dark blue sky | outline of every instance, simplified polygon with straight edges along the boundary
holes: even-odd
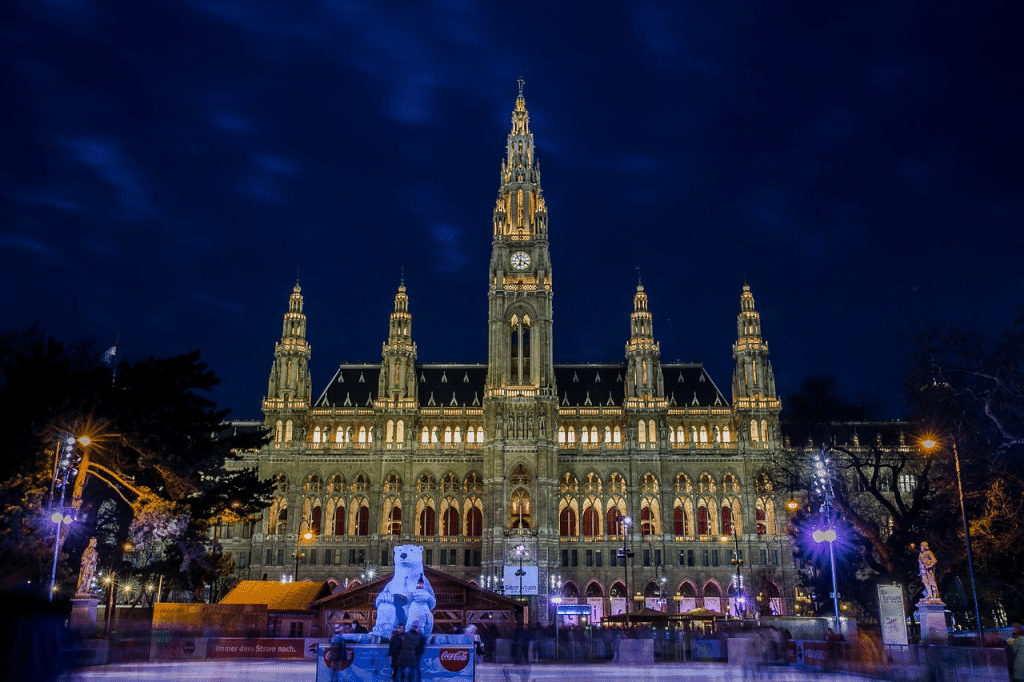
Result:
[[[639,265],[665,360],[702,360],[728,396],[738,297],[745,276],[753,288],[783,396],[810,374],[834,374],[849,397],[868,396],[884,405],[881,416],[901,415],[902,377],[914,333],[935,324],[962,321],[993,329],[1009,323],[1019,309],[1024,131],[1021,19],[1010,2],[642,2],[255,2],[248,0],[121,2],[33,0],[9,3],[0,19],[3,94],[0,169],[3,328],[36,324],[64,341],[89,336],[104,348],[120,335],[122,356],[167,355],[198,347],[224,381],[214,397],[238,418],[257,417],[290,288],[300,265],[314,359],[314,393],[319,394],[338,361],[377,361],[403,265],[421,362],[486,360],[486,292],[492,209],[520,69],[549,207],[555,296],[555,360],[621,360]]]

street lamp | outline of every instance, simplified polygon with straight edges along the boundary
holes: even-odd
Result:
[[[832,515],[834,507],[834,492],[832,482],[832,474],[829,468],[830,460],[822,453],[815,457],[814,470],[816,485],[816,492],[823,496],[824,503],[822,507],[827,519],[828,527],[825,531],[817,530],[813,532],[812,537],[815,542],[828,542],[832,582],[832,597],[835,609],[835,632],[840,633],[840,607],[834,551],[834,544],[836,537]]]
[[[983,631],[977,594],[971,540],[966,512],[961,473],[961,469],[955,437],[951,433],[950,438],[954,460],[961,515],[965,536],[966,550],[971,588],[976,620],[976,626],[978,634],[978,647],[984,647]],[[932,438],[927,438],[920,443],[929,452],[938,446],[937,441]]]
[[[76,464],[79,462],[75,452],[75,444],[81,444],[84,448],[91,443],[90,437],[84,436],[78,438],[67,436],[62,439],[56,455],[54,473],[51,485],[51,520],[56,526],[49,596],[51,602],[56,589],[56,571],[58,560],[63,526],[71,524],[75,519],[72,510],[64,509],[65,491],[72,474],[77,474]],[[55,507],[53,496],[59,492],[59,499]]]
[[[305,553],[300,551],[301,541],[304,540],[309,541],[313,538],[313,534],[309,530],[307,532],[298,536],[296,544],[296,550],[292,555],[294,559],[294,568],[293,581],[297,581],[299,566],[299,559],[305,557]]]
[[[562,603],[563,599],[560,595],[557,594],[551,597],[550,601],[554,605],[555,615],[556,637],[556,641],[555,658],[557,659],[559,655],[559,634],[560,630],[559,625],[559,621],[558,606]]]
[[[623,547],[617,550],[617,556],[621,558],[623,562],[624,578],[624,593],[626,598],[625,615],[625,624],[628,629],[630,623],[630,599],[628,581],[628,559],[634,556],[635,552],[627,547],[627,537],[628,529],[632,521],[630,516],[626,515],[618,518],[623,542]]]
[[[735,548],[731,563],[735,566],[736,574],[736,608],[737,618],[741,618],[745,613],[745,599],[743,591],[741,572],[741,567],[743,564],[743,559],[739,558],[739,549],[738,536],[735,525],[732,528],[732,537],[735,543]],[[729,535],[724,535],[720,538],[723,543],[729,542]]]
[[[524,544],[519,544],[514,548],[514,552],[519,561],[519,567],[515,574],[519,579],[519,590],[518,595],[521,600],[523,597],[523,580],[525,575],[525,571],[523,567],[523,562],[526,552],[526,548]]]

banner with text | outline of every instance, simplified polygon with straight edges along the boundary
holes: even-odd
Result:
[[[504,596],[535,595],[539,594],[538,583],[538,568],[535,566],[521,566],[518,565],[504,566],[503,572],[504,588]]]
[[[908,645],[908,640],[902,590],[899,585],[879,585],[878,589],[881,631],[883,642],[890,645]]]

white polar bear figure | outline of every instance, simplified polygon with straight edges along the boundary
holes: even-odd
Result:
[[[421,633],[425,638],[431,634],[433,625],[432,609],[436,606],[436,599],[430,583],[425,579],[423,571],[422,546],[408,545],[400,545],[393,548],[393,560],[394,572],[391,579],[376,599],[377,618],[371,633],[382,638],[389,638],[397,624],[403,624],[408,628],[417,622],[421,627]]]

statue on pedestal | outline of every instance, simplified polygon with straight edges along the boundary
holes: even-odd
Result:
[[[76,591],[76,596],[88,597],[93,578],[96,572],[98,556],[96,538],[90,538],[89,543],[81,558],[80,571]]]
[[[930,550],[927,542],[921,542],[919,556],[919,569],[920,577],[924,587],[924,599],[930,601],[940,601],[934,571],[937,561],[935,554]]]

